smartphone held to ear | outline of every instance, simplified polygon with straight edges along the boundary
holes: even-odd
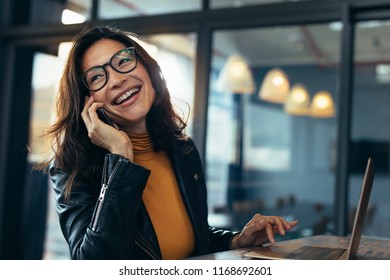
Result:
[[[98,108],[96,111],[100,120],[101,120],[105,123],[115,128],[117,128],[115,124],[112,121],[107,115],[103,108]]]

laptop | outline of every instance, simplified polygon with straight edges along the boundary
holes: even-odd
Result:
[[[263,247],[257,247],[244,254],[243,256],[258,259],[289,259],[312,260],[331,260],[342,259],[346,260],[353,259],[355,256],[359,246],[362,233],[372,187],[374,178],[374,163],[371,157],[368,160],[362,185],[359,201],[354,221],[351,237],[347,248],[342,247],[338,248],[333,247],[311,246],[304,246],[304,241],[300,245],[300,240],[296,239],[297,242],[293,242],[295,245],[283,244],[283,242]]]

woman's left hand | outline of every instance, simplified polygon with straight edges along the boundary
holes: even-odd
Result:
[[[290,230],[297,225],[298,221],[294,221],[288,222],[283,218],[279,216],[264,216],[260,214],[256,214],[244,227],[241,232],[234,237],[231,243],[231,249],[236,249],[246,247],[255,246],[263,244],[267,242],[275,243],[274,235],[278,233],[283,236],[286,234],[285,232]]]

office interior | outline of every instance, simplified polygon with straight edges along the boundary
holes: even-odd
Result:
[[[0,107],[0,259],[69,259],[69,253],[58,224],[54,198],[47,175],[31,168],[50,150],[50,144],[42,134],[55,118],[53,111],[59,78],[73,36],[88,24],[110,25],[141,35],[140,42],[160,64],[177,110],[188,122],[187,132],[194,140],[200,152],[204,167],[208,191],[209,221],[211,226],[239,230],[255,212],[300,220],[296,229],[279,240],[323,234],[349,236],[368,156],[375,160],[374,185],[363,234],[375,238],[390,238],[390,90],[390,0],[380,0],[115,0],[0,0]]]

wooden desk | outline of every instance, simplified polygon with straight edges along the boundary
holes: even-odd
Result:
[[[366,260],[390,260],[390,239],[375,239],[362,237],[358,251],[355,259]],[[294,247],[306,245],[323,245],[335,247],[347,247],[349,242],[349,237],[343,237],[324,235],[318,235],[304,238],[292,239],[294,240],[280,241],[284,243],[286,242]],[[243,255],[251,249],[249,248],[247,249],[241,249],[222,252],[195,257],[190,259],[205,260],[237,260],[248,259]]]

